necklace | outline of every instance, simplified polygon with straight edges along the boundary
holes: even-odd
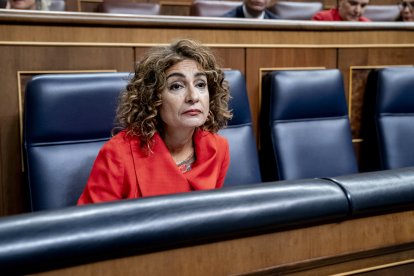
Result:
[[[177,166],[182,173],[188,172],[192,167],[193,162],[194,164],[195,158],[194,153],[190,153],[192,154],[184,160],[178,163],[176,163]]]

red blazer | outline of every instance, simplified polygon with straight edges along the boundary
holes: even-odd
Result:
[[[312,18],[312,20],[321,21],[342,21],[344,20],[340,17],[339,12],[337,8],[335,8],[333,9],[321,11],[315,14]],[[369,22],[370,20],[368,18],[360,16],[359,21],[364,22]]]
[[[148,154],[146,150],[141,149],[139,139],[126,135],[125,131],[120,132],[104,145],[97,157],[94,164],[85,189],[78,201],[79,205],[83,204],[159,195],[186,192],[194,190],[202,190],[213,189],[222,187],[230,160],[227,140],[219,135],[204,131],[197,130],[194,135],[194,140],[196,159],[190,171],[182,173],[179,169],[158,133],[154,135],[154,144],[152,153]]]

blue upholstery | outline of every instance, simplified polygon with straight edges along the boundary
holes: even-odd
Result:
[[[149,15],[161,15],[161,5],[158,3],[150,3],[132,2],[128,2],[116,0],[105,0],[101,3],[100,3],[97,10],[104,13],[121,14]]]
[[[414,167],[408,167],[399,169],[374,172],[368,172],[342,176],[329,179],[338,184],[345,192],[349,201],[350,211],[350,216],[356,216],[372,214],[383,212],[389,212],[411,208],[414,203]]]
[[[128,77],[128,73],[99,73],[91,74],[42,75],[34,77],[27,85],[25,104],[24,142],[26,158],[26,170],[28,178],[32,211],[61,208],[66,206],[75,205],[87,181],[93,163],[100,148],[110,137],[113,125],[118,95],[126,85]]]
[[[24,275],[64,267],[181,247],[226,240],[296,228],[349,220],[364,215],[413,209],[414,203],[414,167],[376,172],[362,173],[337,177],[330,179],[310,179],[276,182],[178,194],[72,207],[62,209],[31,213],[0,218],[0,270],[3,275]]]
[[[368,79],[364,107],[363,135],[364,143],[363,153],[367,170],[390,169],[405,167],[414,165],[414,98],[414,67],[396,67],[376,70],[371,73]]]
[[[370,5],[367,5],[364,14],[364,16],[372,21],[397,21],[400,16],[400,9],[399,5],[396,4],[392,5],[375,5],[370,3]]]
[[[334,183],[325,180],[315,179],[241,186],[216,190],[200,191],[170,195],[79,206],[56,210],[0,218],[0,267],[3,275],[21,275],[66,266],[141,253],[168,249],[172,247],[193,245],[198,243],[240,237],[241,235],[262,233],[266,231],[331,222],[346,218],[349,207],[344,192]]]
[[[192,16],[215,17],[220,17],[224,15],[226,13],[236,8],[242,4],[240,2],[230,1],[208,1],[204,0],[200,1],[198,0],[194,0],[191,5],[189,15]]]
[[[261,182],[261,179],[257,147],[253,129],[249,103],[246,89],[245,80],[240,71],[236,70],[224,70],[225,78],[228,82],[230,87],[230,93],[232,97],[229,104],[229,108],[233,111],[233,118],[228,124],[227,128],[220,130],[219,134],[227,138],[230,149],[230,166],[224,184],[226,187],[234,185],[258,183]]]
[[[268,8],[268,9],[281,19],[294,20],[311,20],[312,16],[323,9],[323,4],[320,2],[294,2],[282,1],[278,1]]]
[[[357,164],[353,147],[342,78],[340,71],[336,69],[330,70],[282,71],[271,72],[264,77],[262,93],[261,141],[263,161],[267,165],[264,169],[266,177],[283,180],[318,177],[335,176],[357,172]]]

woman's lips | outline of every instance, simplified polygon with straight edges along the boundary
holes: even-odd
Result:
[[[201,110],[197,109],[189,109],[191,110],[186,110],[184,113],[184,114],[193,116],[197,115],[201,113]]]

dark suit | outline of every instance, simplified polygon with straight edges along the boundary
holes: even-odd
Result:
[[[243,12],[243,5],[241,5],[236,8],[224,14],[223,17],[242,18],[246,18]],[[264,19],[279,19],[279,17],[267,10],[265,10]]]

